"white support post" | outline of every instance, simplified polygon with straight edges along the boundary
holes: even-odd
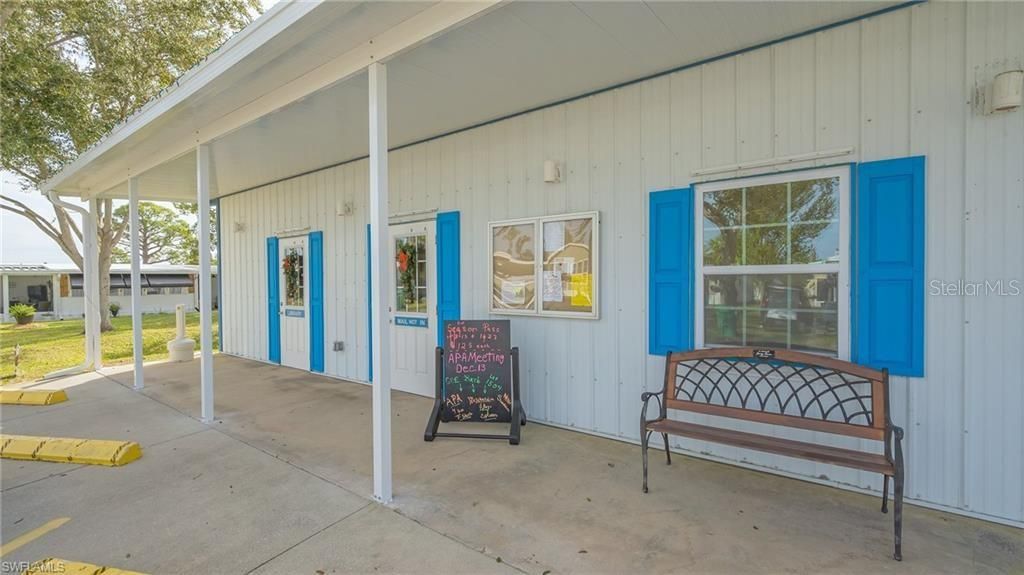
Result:
[[[2,319],[4,322],[9,321],[9,304],[10,300],[9,289],[9,276],[3,273],[0,277],[0,292],[2,292]]]
[[[389,268],[382,265],[388,240],[388,166],[386,65],[378,62],[369,65],[369,172],[370,238],[371,280],[373,289],[371,293],[372,357],[373,379],[372,385],[373,469],[374,498],[380,502],[389,503],[392,499],[392,464],[389,326],[385,306],[388,301],[388,282],[384,281],[383,272]]]
[[[139,201],[139,183],[137,177],[130,177],[128,181],[129,201],[129,219],[131,270],[131,307],[133,335],[134,376],[133,389],[138,391],[144,389],[143,356],[143,337],[141,281],[141,259]]]
[[[102,366],[101,342],[100,335],[101,325],[99,264],[98,231],[99,202],[96,198],[89,200],[88,216],[83,219],[83,282],[86,344],[87,348],[86,363],[91,365],[93,370],[99,370]]]
[[[213,362],[211,286],[210,205],[210,150],[208,145],[200,144],[196,149],[197,171],[198,235],[200,268],[199,272],[200,324],[201,378],[201,420],[205,423],[212,423],[214,416]]]

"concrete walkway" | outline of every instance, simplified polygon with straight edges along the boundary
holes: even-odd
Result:
[[[5,407],[0,414],[3,432],[139,440],[144,458],[120,469],[2,460],[2,542],[7,542],[55,518],[68,517],[71,521],[3,557],[3,561],[32,561],[51,556],[154,573],[284,573],[459,572],[600,573],[657,572],[1002,573],[1024,571],[1024,536],[1020,530],[910,506],[906,511],[903,563],[891,561],[891,516],[879,514],[877,498],[677,455],[668,468],[658,456],[652,458],[651,494],[641,495],[639,454],[637,446],[534,424],[525,428],[523,445],[463,440],[421,441],[431,401],[402,393],[394,394],[395,504],[387,508],[371,502],[370,387],[221,355],[215,362],[217,421],[208,427],[197,421],[199,405],[198,363],[148,365],[144,393],[130,391],[131,371],[103,375],[69,390],[70,402],[45,408]]]

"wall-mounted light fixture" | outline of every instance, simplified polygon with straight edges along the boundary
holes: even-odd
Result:
[[[240,233],[245,231],[247,225],[243,222],[237,221],[233,223],[233,229],[236,233]]]
[[[561,179],[561,175],[559,166],[555,160],[545,160],[544,165],[544,182],[549,183],[558,183]]]
[[[344,202],[336,206],[336,216],[347,216],[351,215],[354,211],[353,204],[350,202]]]
[[[992,107],[993,111],[1007,112],[1015,110],[1021,107],[1024,96],[1021,91],[1024,89],[1024,70],[1013,70],[1000,73],[995,78],[993,82],[992,93]]]

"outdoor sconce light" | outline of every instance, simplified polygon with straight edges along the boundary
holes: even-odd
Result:
[[[559,166],[554,160],[545,160],[544,165],[544,183],[556,183],[560,181],[561,177]]]
[[[1024,70],[1014,70],[1001,73],[996,76],[993,83],[992,96],[992,110],[1002,112],[1015,110],[1021,107],[1022,103],[1022,87],[1024,87]]]

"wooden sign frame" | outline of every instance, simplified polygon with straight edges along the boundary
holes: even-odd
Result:
[[[512,371],[512,410],[509,434],[505,435],[497,434],[439,432],[439,425],[443,420],[444,408],[443,404],[444,398],[443,380],[444,360],[444,349],[440,347],[435,347],[435,401],[424,434],[424,441],[431,442],[437,437],[446,437],[480,439],[507,439],[511,445],[518,445],[520,441],[520,428],[527,423],[526,413],[522,406],[520,397],[519,356],[518,347],[511,347]]]

